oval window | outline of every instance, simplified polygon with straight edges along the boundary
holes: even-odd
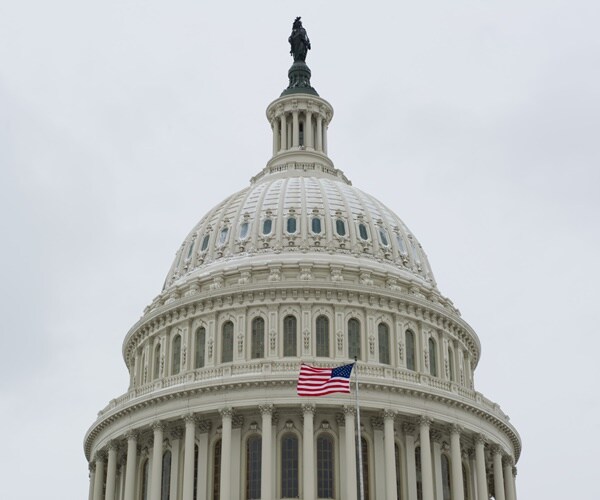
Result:
[[[245,239],[248,235],[249,223],[247,222],[243,222],[240,228],[239,238],[242,240]]]
[[[224,245],[227,240],[228,232],[228,228],[226,227],[222,229],[219,236],[219,246],[220,246]]]
[[[368,240],[368,233],[365,224],[361,223],[359,225],[359,234],[362,240]]]
[[[201,249],[201,251],[205,251],[207,249],[210,237],[210,236],[208,233],[204,238],[202,242]]]
[[[345,224],[343,220],[339,219],[337,219],[336,222],[336,231],[339,236],[345,236],[346,232]]]
[[[406,246],[402,237],[398,234],[396,235],[399,248],[400,253],[404,255],[407,255],[408,252],[407,251]]]
[[[316,234],[320,234],[321,232],[321,219],[317,217],[314,217],[312,220],[311,226],[312,228],[312,232]]]
[[[297,232],[296,231],[297,227],[296,218],[292,217],[289,217],[287,221],[287,232],[292,234]]]
[[[380,241],[383,246],[387,246],[390,244],[389,243],[386,231],[385,230],[380,228],[379,231],[379,237]]]
[[[272,227],[272,220],[270,219],[265,219],[263,222],[263,234],[266,235],[271,233]]]

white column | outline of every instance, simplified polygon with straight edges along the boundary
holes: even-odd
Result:
[[[134,500],[136,479],[137,459],[137,434],[131,431],[126,434],[128,444],[127,449],[125,483],[125,491],[124,500]]]
[[[497,445],[492,446],[493,462],[494,484],[494,496],[495,500],[505,500],[505,493],[503,473],[502,466],[502,453],[501,448]]]
[[[314,477],[315,472],[314,455],[314,414],[316,409],[314,404],[304,404],[302,407],[304,421],[303,432],[303,500],[314,500],[316,493]]]
[[[272,422],[273,404],[265,404],[258,406],[262,416],[262,431],[261,454],[261,496],[262,500],[272,500],[273,498],[271,486],[272,464],[271,452],[272,448]]]
[[[96,463],[96,468],[94,486],[94,491],[93,500],[103,500],[104,473],[105,471],[105,455],[102,451],[96,454],[95,465]]]
[[[285,151],[287,148],[287,120],[285,112],[281,114],[280,119],[280,128],[281,132],[280,137],[280,151]]]
[[[292,113],[292,147],[296,148],[299,147],[299,118],[298,114],[299,114],[298,110],[293,110]]]
[[[323,151],[326,155],[327,153],[327,133],[328,125],[326,122],[323,127],[322,136],[322,141]]]
[[[430,418],[422,416],[419,421],[420,439],[421,472],[423,496],[423,500],[434,500],[433,478],[432,467],[431,447],[430,440],[430,426],[432,421]]]
[[[220,497],[223,499],[230,499],[231,473],[231,445],[232,423],[232,418],[233,412],[231,408],[224,408],[218,411],[220,412],[222,419],[222,430],[221,453],[221,464],[220,471],[221,475],[220,486]]]
[[[230,454],[231,462],[230,468],[232,472],[230,478],[230,500],[240,500],[242,473],[242,437],[241,432],[244,420],[242,416],[233,415],[232,419],[231,450]]]
[[[95,463],[93,462],[89,462],[88,466],[89,470],[89,485],[88,500],[94,500],[93,496],[94,496],[95,471]]]
[[[512,458],[506,455],[503,460],[503,470],[504,486],[505,496],[506,500],[516,500],[514,493],[513,469],[513,465]]]
[[[482,499],[487,500],[488,498],[487,480],[485,463],[484,442],[483,438],[480,434],[475,437],[475,447],[476,469],[477,489],[478,499]]]
[[[451,477],[452,499],[464,499],[464,490],[462,470],[462,464],[460,444],[460,439],[461,427],[457,425],[453,425],[450,430],[451,444],[450,442],[451,452]]]
[[[199,434],[198,439],[198,475],[196,484],[197,492],[197,500],[206,500],[209,498],[208,491],[208,464],[209,458],[208,433],[211,427],[210,421],[201,421],[198,425],[198,430]]]
[[[344,406],[345,426],[346,469],[347,494],[346,499],[349,500],[357,500],[357,482],[355,432],[355,408],[348,406]]]
[[[517,500],[516,486],[516,482],[515,480],[517,473],[517,468],[511,465],[510,470],[508,476],[508,487],[507,485],[506,491],[511,493],[512,494],[512,498],[511,498],[507,496],[507,500]]]
[[[322,152],[323,148],[322,131],[322,117],[319,113],[319,115],[317,115],[316,130],[316,150]]]
[[[179,481],[180,473],[179,475],[180,461],[180,450],[183,434],[182,429],[178,428],[173,430],[171,434],[171,469],[169,487],[169,497],[175,499],[180,498],[179,491]]]
[[[417,500],[417,481],[416,477],[415,442],[415,434],[416,430],[413,424],[405,423],[403,429],[405,436],[405,450],[406,452],[405,461],[407,469],[407,482],[408,500]]]
[[[184,460],[183,475],[183,500],[193,500],[194,486],[194,462],[195,440],[195,434],[196,420],[193,414],[184,415],[185,427]]]
[[[108,444],[108,455],[107,476],[106,485],[105,500],[115,500],[116,482],[116,466],[117,450],[116,445],[113,441]]]
[[[160,500],[161,494],[162,466],[163,442],[164,425],[160,422],[155,422],[152,427],[154,432],[152,462],[152,468],[150,478],[150,500]]]
[[[272,150],[273,155],[277,154],[279,146],[279,128],[278,130],[279,125],[279,121],[275,117],[271,122],[272,129],[273,133],[273,152]]]
[[[305,118],[305,144],[307,148],[314,149],[313,139],[312,116],[312,111],[306,111]]]
[[[395,412],[388,410],[384,410],[383,414],[384,424],[384,438],[385,464],[386,498],[388,499],[397,500],[397,495],[396,470],[395,455],[394,424]]]
[[[434,430],[430,433],[432,442],[433,466],[434,488],[436,500],[443,500],[442,472],[441,463],[442,436],[439,432]]]

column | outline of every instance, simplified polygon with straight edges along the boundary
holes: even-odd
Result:
[[[170,433],[171,443],[171,470],[169,488],[169,497],[175,499],[180,498],[179,489],[180,449],[183,436],[183,430],[180,428],[176,428]]]
[[[280,119],[281,134],[280,137],[280,151],[285,151],[287,148],[287,121],[285,112],[281,114]]]
[[[155,422],[152,427],[154,432],[153,441],[152,467],[150,477],[150,500],[160,500],[161,494],[162,466],[163,442],[164,424],[160,422]]]
[[[314,149],[313,139],[312,116],[312,111],[306,111],[305,116],[305,129],[304,133],[305,137],[305,145],[307,148]]]
[[[95,464],[92,460],[88,465],[89,471],[89,485],[88,500],[94,500],[94,496],[95,476]]]
[[[383,414],[384,424],[384,440],[385,464],[386,498],[394,500],[397,499],[396,466],[395,459],[394,421],[395,417],[395,412],[391,410],[384,410]]]
[[[230,499],[231,471],[231,445],[232,423],[232,418],[233,412],[231,408],[224,408],[218,411],[220,412],[222,419],[222,430],[221,453],[221,470],[220,493],[220,497],[223,499]]]
[[[124,500],[134,500],[136,479],[137,457],[137,434],[131,431],[126,434],[128,444],[127,447],[126,468],[125,479],[125,489]]]
[[[184,415],[185,429],[184,456],[183,479],[183,500],[193,500],[194,484],[194,462],[195,440],[195,434],[196,420],[193,414]]]
[[[105,465],[105,454],[102,452],[97,452],[95,462],[96,468],[94,486],[94,491],[93,500],[103,500],[103,493]]]
[[[116,468],[117,448],[115,442],[110,442],[108,445],[108,455],[107,476],[106,485],[105,500],[115,500],[116,482]]]
[[[299,114],[298,110],[293,110],[292,113],[292,147],[296,148],[299,147]]]
[[[432,419],[422,416],[419,421],[420,439],[421,474],[422,480],[423,500],[434,500],[433,478],[432,469],[432,463],[430,437],[430,426],[432,422]]]
[[[322,152],[323,148],[322,131],[322,117],[319,113],[319,115],[317,115],[316,132],[316,150]]]
[[[417,484],[416,471],[415,448],[415,437],[416,429],[414,425],[406,422],[403,426],[403,430],[405,435],[405,445],[406,455],[405,459],[407,468],[407,482],[408,500],[417,500]]]
[[[278,121],[275,117],[271,122],[272,129],[273,133],[273,155],[277,154],[279,146],[279,138]]]
[[[244,417],[240,415],[232,415],[232,422],[231,449],[230,453],[231,461],[230,468],[233,472],[230,477],[230,500],[240,500],[242,474],[242,457],[243,453],[242,448],[242,435],[241,433],[244,422]]]
[[[511,456],[505,456],[503,461],[504,471],[504,482],[505,494],[506,500],[516,500],[516,495],[514,479],[513,472],[513,461]]]
[[[494,445],[492,448],[493,463],[494,483],[494,496],[495,500],[505,500],[505,493],[503,473],[502,466],[502,451],[499,445]]]
[[[345,434],[346,464],[347,500],[357,500],[357,479],[355,433],[355,408],[348,406],[344,406],[343,408],[345,420]]]
[[[460,443],[460,435],[462,430],[460,426],[456,425],[452,425],[450,430],[451,444],[450,442],[451,452],[451,477],[452,499],[464,499],[464,490],[462,470],[462,463]]]
[[[316,409],[314,404],[304,404],[302,407],[304,421],[303,430],[303,496],[304,500],[314,500],[316,493],[314,476],[315,472],[314,453],[314,414]]]
[[[272,459],[271,451],[272,447],[272,424],[273,404],[265,404],[258,406],[262,416],[262,431],[261,454],[261,496],[262,500],[272,500],[273,496],[271,487]]]
[[[433,465],[434,488],[436,500],[443,500],[442,472],[441,467],[442,443],[442,436],[440,432],[434,429],[430,434],[432,443]]]
[[[197,500],[206,500],[209,498],[208,493],[208,465],[209,455],[208,436],[211,426],[211,421],[202,421],[198,423],[198,430],[199,434],[198,439],[198,473],[196,485],[197,493]]]
[[[328,126],[326,122],[323,127],[323,133],[322,137],[323,145],[322,143],[324,153],[327,154],[327,130]]]
[[[475,438],[475,448],[476,470],[477,487],[478,499],[483,499],[487,500],[488,498],[487,480],[485,463],[484,442],[483,436],[477,435]]]

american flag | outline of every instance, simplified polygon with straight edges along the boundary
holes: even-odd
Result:
[[[334,368],[318,368],[302,363],[298,379],[297,392],[299,396],[320,396],[333,393],[350,393],[350,378],[354,363],[341,366]]]

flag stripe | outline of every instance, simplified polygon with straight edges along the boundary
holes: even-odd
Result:
[[[301,364],[300,373],[298,378],[297,393],[301,396],[320,396],[335,393],[350,393],[350,376],[353,366],[353,364],[335,368],[319,368],[304,364]],[[335,370],[335,375],[332,374]]]

